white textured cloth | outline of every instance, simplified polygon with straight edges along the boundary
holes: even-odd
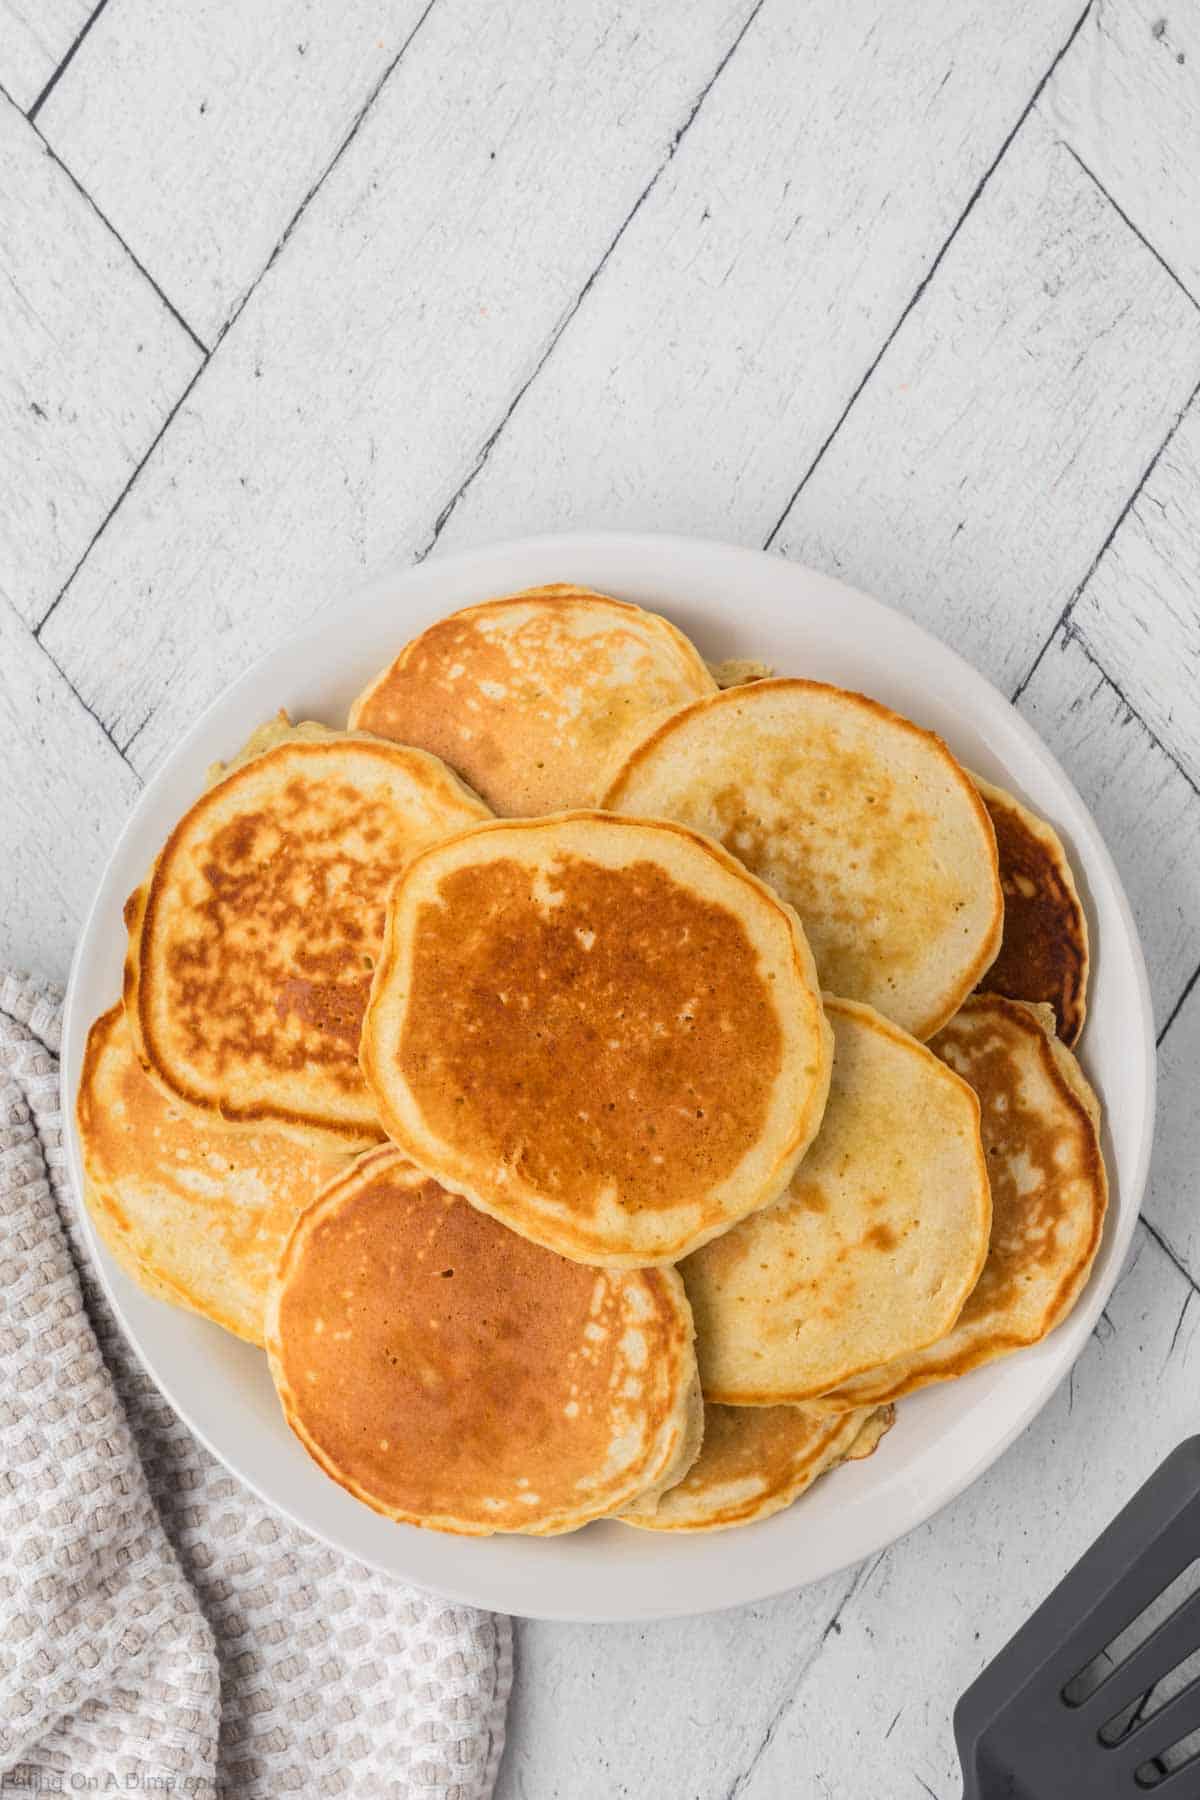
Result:
[[[271,1799],[290,1794],[402,1800],[487,1800],[498,1772],[511,1670],[510,1622],[407,1589],[324,1547],[266,1508],[199,1446],[150,1382],[117,1328],[78,1234],[62,1146],[58,1073],[59,995],[10,976],[0,980],[0,1791],[169,1792]]]

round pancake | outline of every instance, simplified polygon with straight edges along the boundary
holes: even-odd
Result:
[[[459,770],[499,815],[529,817],[595,803],[617,745],[652,715],[715,691],[715,681],[691,643],[664,618],[588,589],[564,583],[531,589],[466,608],[435,624],[409,643],[352,705],[349,726],[425,747]]]
[[[423,751],[314,726],[271,725],[250,740],[260,753],[236,764],[187,810],[125,912],[129,933],[124,996],[136,1053],[153,1080],[203,1119],[283,1130],[312,1148],[336,1154],[379,1141],[383,1134],[357,1065],[358,1039],[391,881],[410,854],[434,838],[492,815],[449,769]]]
[[[806,928],[824,988],[871,1004],[918,1037],[927,1038],[950,1018],[992,961],[1000,944],[1003,909],[994,834],[980,794],[939,739],[866,697],[806,680],[772,679],[734,688],[680,710],[643,736],[609,786],[602,804],[613,811],[677,819],[717,839],[794,905]]]
[[[678,1275],[669,1270],[615,1272],[584,1268],[519,1238],[414,1168],[399,1152],[386,1147],[367,1154],[331,1185],[300,1219],[283,1255],[268,1312],[268,1354],[287,1422],[322,1468],[354,1496],[392,1519],[463,1534],[565,1532],[628,1506],[636,1496],[679,1480],[699,1446],[697,1384],[690,1313]]]
[[[832,1082],[824,1120],[785,1197],[706,1246],[680,1267],[696,1319],[699,1360],[705,1399],[733,1405],[771,1405],[812,1399],[880,1362],[931,1343],[951,1329],[979,1275],[987,1250],[991,1211],[987,1167],[980,1138],[979,1104],[971,1088],[925,1047],[868,1007],[826,996],[826,1010],[836,1038]]]
[[[832,1044],[804,934],[790,909],[716,845],[678,825],[578,813],[478,827],[433,846],[412,861],[397,881],[363,1030],[361,1061],[388,1135],[421,1167],[526,1237],[580,1261],[615,1267],[671,1262],[782,1192],[819,1123],[827,1092]]]
[[[1052,827],[1004,791],[974,775],[995,829],[1005,904],[1003,938],[999,954],[979,984],[981,990],[1015,1000],[1049,1003],[1055,1015],[1060,1039],[1068,1048],[1077,1044],[1085,1018],[1089,954],[1087,922],[1065,849]]]
[[[1083,1288],[1100,1241],[1107,1200],[1106,1175],[1098,1137],[1100,1106],[1073,1056],[1052,1036],[1053,1018],[1048,1007],[1030,1008],[995,995],[972,997],[931,1046],[978,1092],[993,1200],[991,1240],[986,1264],[954,1327],[937,1344],[848,1381],[829,1402],[855,1406],[896,1399],[923,1386],[951,1379],[1041,1339],[1067,1316]]]
[[[150,1083],[135,1057],[123,1009],[119,1004],[94,1021],[88,1036],[76,1106],[85,1174],[85,1197],[100,1235],[128,1274],[154,1296],[189,1308],[261,1346],[266,1292],[282,1249],[297,1217],[330,1176],[328,1160],[271,1131],[235,1132],[197,1118]]]
[[[890,1409],[865,1409],[826,1415],[804,1406],[736,1407],[705,1405],[703,1442],[700,1454],[682,1480],[654,1501],[641,1500],[622,1514],[623,1522],[643,1529],[665,1531],[713,1531],[752,1523],[790,1506],[821,1475],[846,1460],[870,1455],[891,1423]]]

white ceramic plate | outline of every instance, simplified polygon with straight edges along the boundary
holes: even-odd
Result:
[[[961,659],[902,616],[835,581],[765,554],[667,536],[590,535],[525,540],[386,575],[249,670],[206,712],[150,782],[112,855],[77,950],[67,1004],[63,1068],[72,1106],[88,1025],[119,993],[124,944],[121,908],[214,760],[236,752],[252,728],[280,708],[341,726],[351,699],[412,634],[453,608],[496,594],[555,580],[574,580],[663,611],[712,659],[739,655],[867,692],[942,734],[965,763],[1023,796],[1058,827],[1072,856],[1093,931],[1092,986],[1081,1057],[1104,1103],[1111,1202],[1106,1231],[1088,1289],[1068,1321],[1040,1345],[957,1382],[910,1398],[876,1456],[818,1483],[794,1508],[744,1530],[677,1539],[605,1523],[565,1537],[462,1539],[389,1523],[356,1502],[317,1470],[284,1426],[262,1354],[205,1322],[148,1298],[116,1267],[84,1223],[111,1300],[135,1348],[164,1394],[219,1458],[270,1503],[331,1544],[389,1573],[463,1601],[519,1614],[563,1619],[628,1620],[698,1612],[756,1600],[818,1579],[871,1554],[923,1522],[987,1469],[1037,1413],[1079,1355],[1115,1282],[1133,1231],[1148,1166],[1154,1105],[1154,1045],[1149,992],[1135,926],[1116,871],[1089,813],[1054,759],[1003,697]],[[80,1191],[79,1149],[72,1125],[67,1138],[76,1191]]]

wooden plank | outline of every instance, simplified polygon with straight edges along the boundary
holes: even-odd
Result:
[[[31,622],[41,617],[70,574],[198,364],[200,353],[16,108],[0,97],[0,493],[0,592]]]
[[[1200,1064],[1200,981],[1191,990],[1162,1042],[1159,1059],[1158,1115],[1165,1127],[1157,1133],[1149,1191],[1143,1211],[1195,1282],[1200,1283],[1200,1210],[1196,1202],[1197,1171],[1200,1167],[1200,1117],[1196,1105],[1196,1072]]]
[[[508,1717],[507,1745],[495,1800],[551,1800],[552,1796],[592,1797],[626,1795],[642,1800],[674,1800],[678,1796],[726,1800],[734,1773],[751,1759],[776,1714],[803,1680],[804,1670],[818,1652],[822,1634],[853,1585],[847,1573],[765,1604],[682,1620],[638,1626],[570,1626],[517,1620],[517,1678]],[[809,1789],[794,1786],[792,1800],[808,1800]]]
[[[812,1795],[924,1796],[950,1800],[962,1791],[950,1720],[957,1697],[1194,1422],[1194,1394],[1200,1370],[1200,1315],[1192,1288],[1140,1228],[1132,1261],[1071,1378],[999,1464],[929,1525],[892,1548],[850,1601],[752,1775],[737,1800],[779,1800],[795,1791],[795,1771],[805,1770]],[[1136,1428],[1113,1432],[1115,1420],[1136,1421]]]
[[[1061,136],[1199,302],[1200,298],[1200,10],[1193,5],[1165,6],[1158,0],[1098,0],[1047,94],[1047,111]]]
[[[30,109],[72,47],[93,9],[94,0],[0,0],[0,86],[24,112]]]
[[[0,963],[64,980],[77,933],[108,853],[141,784],[83,707],[12,608],[0,598],[0,765],[6,772],[0,796]]]
[[[1047,650],[1017,706],[1064,765],[1096,819],[1121,874],[1135,914],[1146,957],[1157,1024],[1162,1028],[1200,961],[1200,796],[1069,631],[1062,631]]]
[[[1167,445],[1083,593],[1072,617],[1077,630],[1105,667],[1113,673],[1127,697],[1200,787],[1200,417],[1200,401],[1193,403]]]
[[[1106,535],[1200,374],[1200,314],[1035,112],[1022,129],[786,520],[778,540],[781,550],[906,607],[1004,687],[1014,688],[1100,549]]]
[[[615,13],[605,0],[559,0],[516,14],[472,0],[440,0],[361,128],[207,368],[112,524],[44,628],[45,643],[143,772],[212,694],[253,655],[381,563],[417,550],[569,314],[579,292],[671,148],[751,11],[752,0],[713,0],[685,10],[642,0]]]
[[[303,198],[325,169],[421,16],[428,0],[301,0],[215,0],[182,8],[172,0],[150,0],[135,7],[111,6],[97,20],[82,51],[56,86],[38,120],[41,129],[193,329],[210,345],[258,276]]]
[[[762,544],[905,308],[1078,15],[1076,3],[897,7],[882,0],[823,0],[804,6],[769,0],[668,172],[638,216],[443,533],[446,547],[532,530],[596,526],[669,529]]]

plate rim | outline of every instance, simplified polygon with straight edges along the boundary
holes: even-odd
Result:
[[[638,1622],[685,1617],[756,1603],[836,1575],[906,1537],[939,1513],[985,1473],[1032,1423],[1074,1366],[1123,1271],[1148,1179],[1156,1108],[1156,1050],[1151,993],[1140,935],[1121,879],[1095,819],[1055,755],[1002,692],[961,654],[909,615],[838,579],[770,552],[693,536],[651,532],[589,531],[526,535],[423,560],[390,564],[325,604],[303,625],[267,649],[208,702],[151,774],[122,827],[93,891],[72,957],[63,1012],[61,1066],[63,1130],[73,1205],[108,1303],[125,1339],[156,1387],[199,1441],[265,1505],[284,1515],[296,1528],[390,1577],[456,1601],[523,1617],[582,1623]],[[1076,846],[1076,858],[1090,885],[1098,872],[1123,926],[1138,1005],[1136,1040],[1144,1100],[1132,1177],[1119,1183],[1110,1262],[1100,1283],[1091,1282],[1061,1331],[1070,1333],[1070,1349],[1062,1353],[1004,1431],[986,1442],[944,1485],[909,1508],[898,1531],[887,1527],[816,1573],[794,1574],[766,1559],[757,1578],[720,1597],[595,1607],[555,1603],[553,1596],[481,1595],[479,1583],[412,1574],[366,1550],[342,1542],[239,1464],[180,1400],[129,1320],[114,1276],[120,1273],[96,1234],[84,1197],[74,1102],[82,1043],[90,1018],[81,1027],[78,1016],[106,890],[144,818],[177,769],[211,732],[214,718],[256,685],[267,667],[323,639],[335,613],[348,627],[371,616],[385,599],[401,608],[405,596],[514,560],[549,556],[582,561],[603,554],[645,557],[649,578],[674,559],[702,555],[730,567],[775,564],[793,580],[895,629],[960,673],[967,691],[982,686],[1029,757],[1071,799],[1088,832],[1087,855]],[[718,1551],[726,1534],[716,1533],[703,1540]]]

